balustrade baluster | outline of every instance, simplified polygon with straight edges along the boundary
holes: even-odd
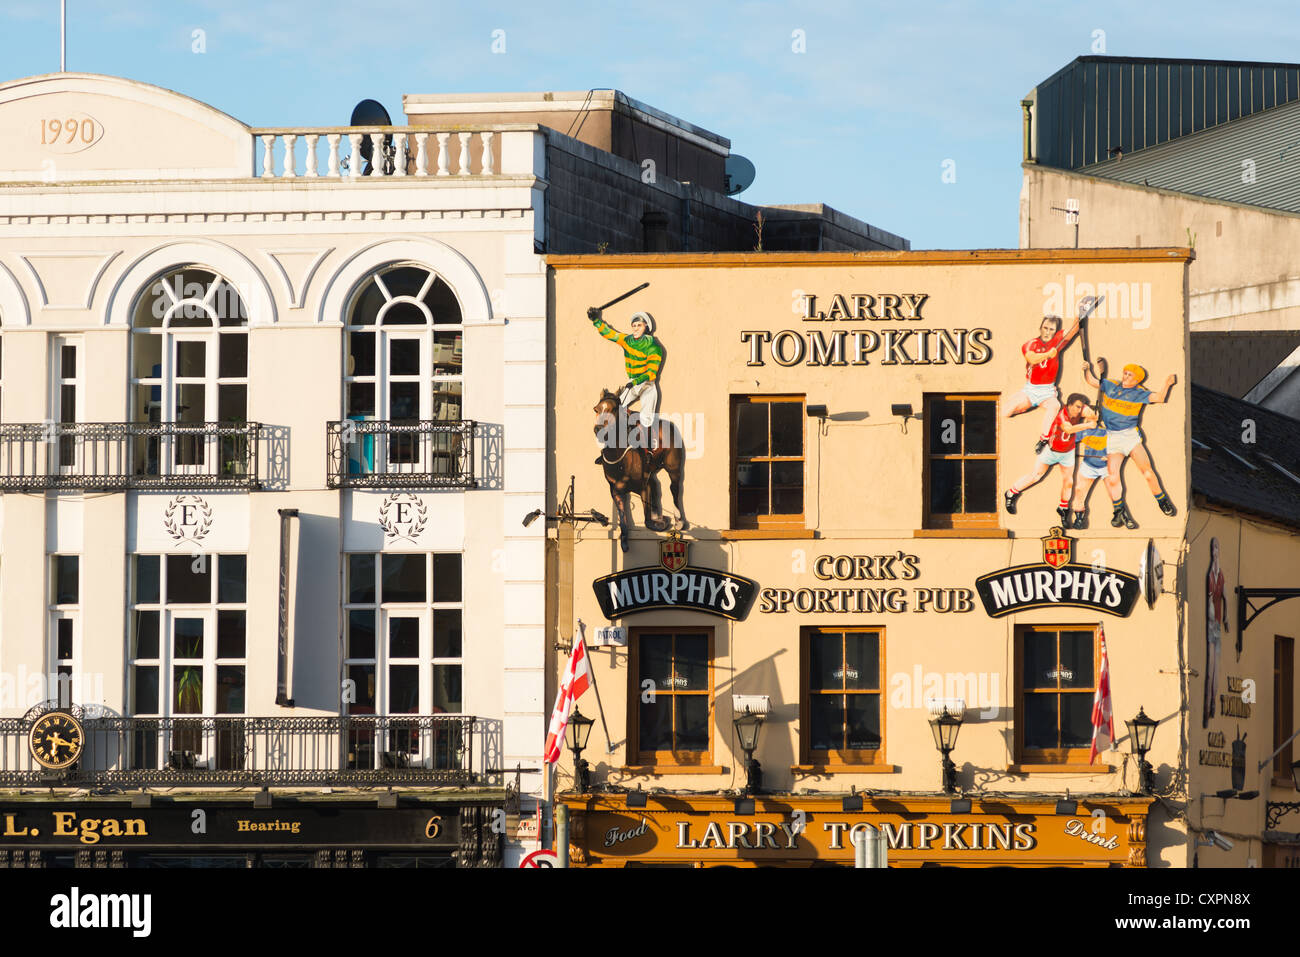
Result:
[[[318,177],[316,149],[319,134],[305,134],[304,137],[306,144],[305,167],[304,175],[307,177]]]
[[[338,148],[341,134],[335,133],[326,134],[328,150],[327,157],[327,165],[326,176],[330,178],[339,178],[339,165]]]
[[[449,175],[448,160],[448,142],[450,134],[446,132],[438,132],[436,136],[438,144],[438,157],[437,176],[443,176]]]
[[[469,148],[471,133],[465,132],[461,132],[457,134],[460,145],[458,161],[458,175],[465,176],[470,175],[470,157]]]
[[[262,163],[262,176],[266,178],[274,178],[273,159],[274,142],[276,137],[272,134],[264,134],[260,136],[264,149]]]
[[[416,165],[415,176],[428,176],[427,163],[428,158],[427,151],[427,145],[428,133],[418,132],[414,134],[417,149],[416,156]]]
[[[493,151],[492,143],[494,132],[490,130],[480,132],[482,144],[481,175],[492,175],[495,171],[495,159]]]
[[[351,133],[347,136],[350,146],[350,154],[348,158],[349,166],[349,178],[355,182],[361,175],[362,169],[361,142],[363,134],[355,133]]]
[[[297,134],[284,134],[283,139],[285,148],[282,173],[282,178],[292,178],[296,177],[294,150],[297,137]]]

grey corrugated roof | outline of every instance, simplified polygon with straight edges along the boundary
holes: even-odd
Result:
[[[1122,157],[1082,167],[1080,173],[1249,205],[1300,213],[1300,100],[1233,121]],[[1253,182],[1242,181],[1247,170],[1253,172]],[[1242,164],[1252,162],[1253,168]]]

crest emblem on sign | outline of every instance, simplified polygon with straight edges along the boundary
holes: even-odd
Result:
[[[404,540],[415,542],[427,524],[428,517],[427,506],[422,499],[410,493],[395,493],[385,497],[379,508],[379,526],[384,531],[386,540]]]
[[[660,543],[660,561],[662,566],[671,573],[675,573],[686,567],[688,560],[688,543],[681,538],[680,533],[675,531],[670,533],[669,538]]]
[[[213,511],[209,503],[198,495],[184,494],[171,498],[163,511],[163,526],[176,545],[186,542],[199,543],[208,533],[213,523]]]
[[[1059,568],[1071,562],[1073,540],[1066,536],[1061,527],[1052,527],[1047,536],[1042,539],[1043,547],[1043,559],[1046,564],[1054,568]]]

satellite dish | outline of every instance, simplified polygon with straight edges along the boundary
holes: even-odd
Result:
[[[351,115],[350,126],[357,127],[392,126],[392,121],[385,107],[375,99],[364,99],[355,106]],[[371,136],[364,136],[360,146],[360,155],[367,163],[361,175],[370,175],[373,167],[373,149]],[[383,141],[384,161],[384,175],[393,173],[392,137],[386,134]]]
[[[752,162],[740,154],[730,154],[725,160],[725,186],[724,191],[726,195],[736,195],[749,187],[753,183],[756,176],[756,170]]]
[[[1154,544],[1153,539],[1149,539],[1139,562],[1139,575],[1143,596],[1147,602],[1149,607],[1153,608],[1157,598],[1163,589],[1164,564]]]

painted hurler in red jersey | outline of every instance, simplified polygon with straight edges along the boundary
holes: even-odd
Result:
[[[1044,412],[1042,432],[1034,450],[1039,454],[1048,444],[1052,424],[1061,410],[1057,382],[1060,366],[1060,354],[1079,333],[1083,316],[1089,311],[1092,301],[1086,297],[1079,305],[1080,318],[1076,319],[1068,331],[1062,331],[1062,320],[1056,316],[1045,316],[1040,326],[1039,335],[1022,345],[1022,354],[1026,363],[1026,383],[1011,399],[1011,406],[1006,416],[1011,417],[1041,406]]]
[[[1018,479],[1003,495],[1007,511],[1015,515],[1018,496],[1026,489],[1040,481],[1054,465],[1058,467],[1062,480],[1061,495],[1057,510],[1062,520],[1063,527],[1069,528],[1069,504],[1073,486],[1076,441],[1076,433],[1093,428],[1097,421],[1097,412],[1089,407],[1085,395],[1075,393],[1068,397],[1065,408],[1060,410],[1050,425],[1046,447],[1040,450],[1034,468]]]

